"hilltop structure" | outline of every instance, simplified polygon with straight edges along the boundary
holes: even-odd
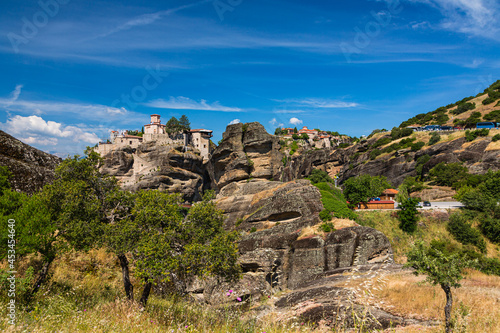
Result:
[[[193,150],[198,150],[205,161],[209,159],[211,152],[210,138],[212,137],[212,131],[205,129],[181,130],[169,131],[166,124],[161,124],[161,116],[157,114],[153,114],[149,124],[144,125],[144,131],[143,136],[129,135],[127,131],[120,133],[116,131],[112,131],[108,142],[100,142],[95,150],[103,157],[113,151],[127,147],[137,149],[141,144],[154,141],[158,145],[164,146],[169,145],[184,146],[184,151]]]

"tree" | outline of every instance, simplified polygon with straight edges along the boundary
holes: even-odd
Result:
[[[367,174],[363,174],[363,175],[352,177],[346,180],[344,184],[344,195],[351,205],[356,205],[361,202],[367,202],[371,198],[380,196],[384,190],[391,187],[390,183],[387,181],[386,177],[382,176],[372,176]]]
[[[301,138],[305,140],[309,140],[309,135],[308,137],[307,133],[302,133]]]
[[[334,180],[331,178],[327,172],[319,169],[313,169],[311,173],[311,174],[306,178],[310,180],[312,184],[322,183],[323,182],[330,183],[334,184]]]
[[[411,233],[415,232],[417,228],[418,212],[417,208],[421,198],[407,198],[407,199],[399,203],[398,207],[401,209],[398,212],[398,218],[400,222],[400,227],[404,232]]]
[[[188,117],[186,115],[182,115],[180,119],[179,120],[179,125],[181,129],[181,130],[186,131],[190,131],[191,127],[190,128],[190,123]]]
[[[465,178],[468,173],[468,169],[460,163],[452,163],[446,164],[443,161],[430,170],[429,175],[430,179],[434,181],[437,185],[444,186],[452,186],[459,181]]]
[[[37,275],[37,279],[30,294],[30,298],[37,292],[48,276],[50,267],[56,256],[62,252],[71,248],[78,250],[86,250],[101,243],[104,225],[108,220],[108,211],[116,204],[109,199],[109,194],[118,189],[117,180],[110,176],[102,175],[99,171],[99,164],[101,159],[95,151],[87,150],[87,156],[83,158],[76,156],[64,160],[56,169],[56,178],[53,183],[45,186],[41,191],[26,199],[13,215],[15,219],[22,222],[17,225],[18,253],[21,257],[31,253],[40,255],[42,259],[42,266]]]
[[[294,133],[293,135],[292,133],[292,137],[295,141],[296,140],[300,139],[300,136],[299,135]]]
[[[427,247],[419,240],[411,249],[407,254],[408,261],[404,266],[413,268],[415,275],[423,274],[427,276],[426,281],[434,285],[439,285],[445,293],[447,302],[444,309],[446,324],[446,333],[451,332],[451,313],[453,302],[451,288],[457,288],[461,286],[459,282],[463,279],[465,272],[465,268],[473,266],[473,262],[466,259],[457,253],[446,255],[437,249],[431,247]]]
[[[139,231],[140,237],[136,250],[136,273],[146,283],[140,303],[145,307],[153,283],[160,282],[170,282],[179,293],[184,294],[188,280],[197,277],[214,276],[229,281],[237,279],[239,275],[239,267],[236,262],[237,258],[237,232],[226,232],[223,228],[223,212],[216,209],[213,192],[209,192],[203,196],[203,201],[194,205],[184,219],[180,208],[181,197],[177,194],[170,194],[157,191],[142,191],[137,194],[135,206],[133,210],[134,222]]]
[[[277,127],[275,130],[274,134],[277,136],[281,135],[286,134],[285,131],[283,131],[281,127]]]
[[[295,134],[299,133],[298,132],[297,127],[294,127],[293,132]]]
[[[181,129],[181,127],[178,119],[174,117],[172,117],[167,121],[165,129],[166,131],[166,132],[171,134],[179,132]]]

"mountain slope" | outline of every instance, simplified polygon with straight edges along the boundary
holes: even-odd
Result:
[[[16,190],[31,194],[38,190],[53,179],[56,166],[61,162],[61,159],[53,155],[41,151],[28,145],[23,143],[5,132],[0,131],[0,165],[8,167],[13,176],[10,180],[12,187]]]

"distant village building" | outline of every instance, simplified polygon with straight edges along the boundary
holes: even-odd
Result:
[[[308,135],[310,139],[314,139],[318,134],[318,131],[316,130],[310,130],[305,126],[300,130],[298,132],[299,135],[303,134],[307,134]]]
[[[197,129],[187,132],[167,133],[165,124],[161,124],[160,115],[153,113],[149,124],[144,125],[144,133],[142,137],[130,135],[126,131],[122,133],[115,131],[111,131],[109,142],[100,142],[95,150],[103,156],[115,150],[126,147],[136,148],[142,143],[154,141],[159,145],[183,145],[186,151],[190,149],[197,150],[204,159],[208,160],[211,153],[210,139],[213,131],[205,129]]]
[[[392,200],[394,201],[397,194],[399,193],[398,190],[392,189],[386,189],[382,194],[380,197],[381,200]]]

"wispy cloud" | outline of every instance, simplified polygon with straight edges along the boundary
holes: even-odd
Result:
[[[131,29],[135,27],[149,25],[154,23],[158,20],[165,16],[175,13],[179,11],[200,5],[212,1],[210,0],[204,0],[198,2],[181,6],[171,9],[157,12],[149,14],[144,14],[131,19],[124,23],[104,33],[100,34],[96,37],[91,39],[99,38],[103,38],[119,32],[124,31]]]
[[[228,123],[228,125],[232,125],[236,124],[241,123],[240,119],[236,119],[232,120],[232,121]]]
[[[10,94],[10,98],[9,98],[6,100],[4,102],[6,106],[10,106],[11,105],[17,101],[21,93],[21,89],[23,88],[23,85],[16,85],[15,90]]]
[[[276,114],[302,114],[307,112],[303,110],[274,110],[276,111],[272,111]]]
[[[360,104],[353,102],[347,102],[339,100],[326,99],[318,98],[307,98],[303,99],[299,99],[277,100],[274,101],[300,106],[314,108],[349,108],[358,107]]]
[[[207,101],[202,99],[200,102],[198,102],[186,97],[178,96],[180,97],[170,97],[168,100],[158,99],[145,104],[147,106],[155,108],[167,109],[188,110],[220,111],[223,112],[244,112],[244,110],[240,108],[234,107],[230,107],[221,105],[218,101],[212,103],[208,103]]]
[[[426,4],[440,11],[444,18],[442,22],[438,26],[443,29],[492,39],[500,41],[500,24],[498,19],[500,12],[500,8],[499,3],[495,0],[404,0],[409,2]]]

